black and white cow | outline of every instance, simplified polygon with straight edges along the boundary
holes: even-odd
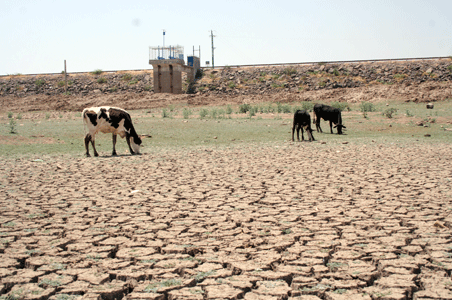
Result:
[[[107,133],[112,133],[113,145],[113,150],[112,155],[117,155],[115,147],[117,134],[119,134],[121,138],[125,137],[131,154],[139,154],[142,141],[135,131],[131,118],[128,112],[120,108],[103,106],[105,107],[95,107],[85,108],[82,113],[83,120],[88,129],[88,132],[85,137],[86,156],[90,157],[89,150],[89,142],[91,142],[94,152],[94,156],[98,156],[95,146],[95,136],[98,132]]]
[[[314,109],[314,120],[316,127],[317,132],[323,132],[320,126],[321,119],[324,119],[325,121],[329,121],[330,126],[331,134],[333,134],[333,122],[337,130],[338,134],[342,134],[342,128],[346,128],[342,123],[341,111],[337,108],[332,107],[327,105],[319,104],[315,104]]]
[[[299,134],[300,128],[301,130],[302,136],[302,140],[304,140],[303,129],[304,128],[305,129],[307,133],[309,138],[309,142],[314,141],[316,141],[315,140],[312,134],[311,121],[311,120],[310,116],[308,112],[304,110],[297,110],[294,115],[294,118],[292,132],[292,141],[294,141],[294,134],[295,128],[297,131],[297,137],[298,141],[300,141]]]

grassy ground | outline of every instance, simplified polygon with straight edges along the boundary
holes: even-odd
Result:
[[[291,132],[293,111],[298,108],[309,108],[311,103],[299,103],[280,105],[265,103],[250,107],[252,112],[240,113],[240,107],[199,107],[195,108],[179,107],[170,107],[163,109],[134,111],[130,111],[138,134],[152,134],[152,138],[145,138],[143,152],[158,151],[162,149],[186,147],[223,147],[243,144],[284,143],[291,141]],[[328,122],[321,121],[323,134],[314,132],[316,142],[312,145],[327,143],[404,143],[452,143],[452,131],[446,130],[452,127],[452,101],[450,100],[435,103],[434,110],[425,109],[425,104],[405,103],[385,103],[375,104],[372,112],[361,112],[361,105],[356,104],[343,108],[343,121],[347,128],[344,135],[330,134]],[[0,156],[9,157],[54,155],[65,154],[82,157],[84,153],[83,139],[85,130],[79,112],[60,113],[56,112],[34,112],[19,114],[6,114],[1,116],[0,137]],[[111,135],[98,134],[96,141],[99,154],[109,156],[112,149]],[[127,153],[127,146],[124,140],[118,139],[117,148],[119,153]],[[383,113],[392,108],[396,110],[390,118]],[[424,126],[417,126],[420,121]]]

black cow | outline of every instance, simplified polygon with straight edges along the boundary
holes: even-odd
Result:
[[[308,112],[304,110],[297,110],[294,115],[294,118],[292,132],[292,141],[294,141],[294,132],[296,127],[297,133],[297,137],[298,141],[300,141],[299,134],[300,128],[301,130],[302,136],[302,140],[304,140],[303,129],[304,128],[305,129],[307,133],[309,138],[309,142],[314,141],[316,141],[315,140],[312,134],[311,121],[311,120],[310,116]]]
[[[94,151],[94,155],[98,156],[95,146],[95,136],[99,131],[105,133],[112,133],[113,143],[113,150],[112,155],[117,155],[115,148],[117,133],[123,138],[125,137],[131,154],[139,154],[142,141],[135,131],[130,115],[123,109],[112,107],[91,107],[83,110],[82,115],[85,124],[88,128],[88,132],[85,137],[86,156],[90,157],[89,150],[89,142],[91,142]]]
[[[323,132],[320,126],[321,119],[324,119],[325,121],[329,121],[330,126],[331,134],[333,134],[333,123],[335,124],[334,128],[337,128],[337,133],[342,135],[342,128],[346,128],[342,123],[341,111],[337,108],[332,107],[327,105],[319,104],[315,104],[314,109],[314,120],[316,127],[317,132]]]

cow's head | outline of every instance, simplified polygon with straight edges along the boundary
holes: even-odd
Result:
[[[338,134],[342,134],[343,132],[342,133],[342,128],[346,128],[347,127],[341,124],[337,124],[332,128],[337,128]]]
[[[132,149],[135,154],[140,154],[140,150],[142,142],[141,138],[138,136],[134,136],[136,137],[130,137],[130,144]]]

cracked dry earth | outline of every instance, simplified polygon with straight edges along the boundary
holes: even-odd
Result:
[[[168,150],[135,156],[88,158],[46,157],[41,160],[23,159],[2,161],[0,223],[0,283],[1,299],[304,299],[452,299],[452,244],[450,228],[452,224],[452,154],[449,144],[363,145],[325,145],[313,143],[281,143],[269,145],[241,145],[228,148],[196,148],[181,150]]]

